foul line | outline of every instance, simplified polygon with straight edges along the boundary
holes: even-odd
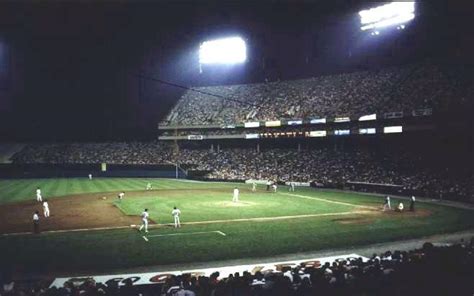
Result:
[[[216,224],[228,223],[241,222],[258,222],[273,221],[294,219],[307,218],[321,217],[334,216],[346,215],[359,214],[366,214],[373,213],[373,211],[363,210],[358,211],[353,211],[341,212],[329,213],[309,214],[286,216],[267,217],[253,218],[246,218],[234,219],[220,220],[198,221],[181,223],[181,225],[193,225]],[[43,234],[59,233],[78,232],[94,231],[103,230],[114,230],[136,228],[136,225],[131,225],[129,226],[115,226],[109,227],[87,228],[80,229],[60,230],[54,230],[40,232]],[[8,233],[0,235],[2,237],[14,236],[29,235],[34,234],[31,232],[21,232],[17,233]],[[149,225],[149,228],[156,228],[164,226],[174,226],[174,223],[167,223],[163,224],[153,224]],[[367,208],[374,209],[371,207],[365,207]]]
[[[372,209],[377,209],[377,207],[369,206],[359,205],[343,202],[335,201],[322,198],[320,198],[308,196],[296,194],[284,193],[280,193],[279,191],[279,194],[297,197],[307,199],[309,199],[321,201],[329,203],[338,204],[344,205],[357,207],[360,208]]]
[[[226,235],[224,232],[220,231],[204,231],[202,232],[194,232],[176,233],[165,234],[149,235],[147,236],[148,238],[155,237],[175,236],[193,235],[208,234],[212,233],[216,233],[223,236],[227,236]],[[149,240],[147,239],[145,240],[147,241]],[[145,239],[145,237],[143,238]]]

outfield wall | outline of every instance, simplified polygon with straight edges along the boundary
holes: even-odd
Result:
[[[141,177],[164,178],[176,178],[176,167],[173,165],[115,165],[113,164],[107,165],[107,171],[101,171],[101,164],[24,164],[20,165],[16,164],[0,164],[0,178],[50,178],[73,177],[82,177],[87,178],[90,173],[95,177]],[[185,174],[182,170],[178,170],[178,178],[186,178]]]

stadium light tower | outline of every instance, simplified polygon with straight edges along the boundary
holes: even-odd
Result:
[[[401,25],[405,27],[403,24],[407,23],[415,18],[415,2],[411,1],[405,2],[394,2],[373,8],[367,10],[363,10],[359,12],[361,27],[362,31],[373,29],[375,30],[378,29],[392,26]]]
[[[226,38],[208,41],[203,42],[200,47],[199,52],[199,64],[237,64],[245,62],[247,57],[246,46],[246,42],[240,37],[229,37]]]

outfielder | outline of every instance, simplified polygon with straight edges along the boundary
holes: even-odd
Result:
[[[89,181],[90,180],[92,180],[92,174],[88,174]]]
[[[43,209],[44,217],[48,217],[50,216],[50,212],[48,203],[46,199],[43,202]]]
[[[256,192],[257,185],[255,181],[253,181],[252,184],[252,192]]]
[[[295,190],[295,183],[294,182],[290,182],[289,192],[290,190],[290,192],[294,192]]]
[[[38,202],[42,202],[42,198],[41,191],[40,187],[37,187],[36,192],[36,198]]]
[[[148,209],[144,209],[144,210],[141,215],[142,220],[142,224],[139,229],[139,231],[142,231],[143,228],[145,228],[145,233],[148,233],[148,217],[149,219]]]
[[[176,207],[175,206],[171,213],[174,218],[174,222],[175,228],[181,227],[180,226],[180,217],[181,211]]]
[[[239,200],[239,190],[236,186],[233,191],[233,197],[232,201],[234,202],[238,202]]]

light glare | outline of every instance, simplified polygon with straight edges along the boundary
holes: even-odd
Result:
[[[365,30],[385,27],[398,24],[405,23],[411,20],[415,17],[415,2],[393,2],[388,4],[377,7],[371,9],[360,11],[359,13],[361,25],[362,25],[361,30]]]
[[[246,43],[242,38],[238,37],[231,37],[227,38],[203,42],[200,47],[199,54],[199,60],[200,64],[228,64],[243,63],[246,59]]]

